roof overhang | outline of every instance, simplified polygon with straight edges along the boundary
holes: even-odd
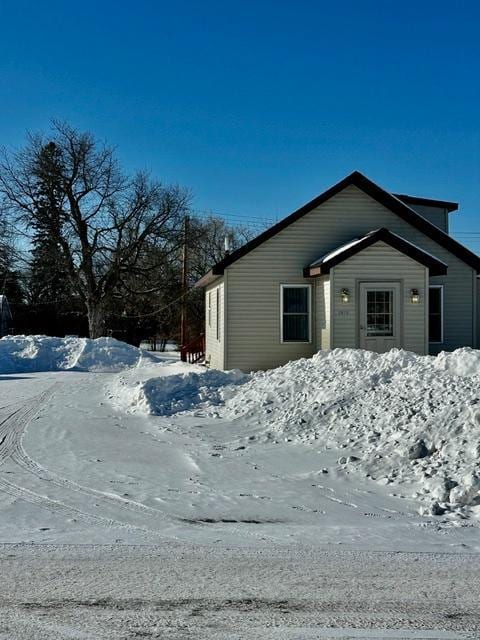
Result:
[[[458,210],[459,204],[455,202],[434,199],[414,196],[412,196],[405,194],[392,194],[397,198],[403,202],[408,205],[418,205],[432,207],[436,208],[445,209],[450,213]]]
[[[429,274],[432,276],[447,275],[448,266],[439,259],[398,235],[385,228],[381,228],[370,232],[364,236],[354,239],[348,243],[336,248],[311,264],[304,269],[304,277],[315,277],[328,274],[333,267],[380,241],[385,243],[429,269]]]
[[[194,284],[194,288],[203,288],[213,283],[217,280],[223,276],[223,270],[220,274],[216,272],[216,265],[200,279]]]

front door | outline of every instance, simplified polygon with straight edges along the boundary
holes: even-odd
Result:
[[[400,284],[396,283],[384,282],[380,283],[360,283],[360,348],[383,353],[395,347],[401,347],[400,326],[401,311]]]

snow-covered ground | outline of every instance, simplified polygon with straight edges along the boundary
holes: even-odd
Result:
[[[246,548],[182,545],[167,543],[158,546],[46,546],[36,547],[11,545],[0,549],[1,580],[0,585],[0,640],[54,640],[58,638],[100,640],[137,640],[141,638],[164,640],[323,640],[331,639],[396,640],[478,639],[478,595],[480,588],[480,557],[467,555],[379,553],[283,546]]]
[[[373,480],[390,488],[390,495],[413,498],[418,502],[421,513],[446,516],[450,522],[468,521],[480,523],[480,351],[465,348],[433,358],[397,350],[384,354],[348,349],[320,352],[310,359],[297,360],[277,369],[248,376],[238,372],[201,371],[183,372],[170,368],[172,376],[139,379],[136,373],[118,376],[112,395],[127,411],[161,416],[188,415],[222,418],[232,424],[239,443],[260,447],[290,443],[310,445],[330,463],[321,470],[323,475],[334,473],[345,479],[350,475]],[[332,450],[341,454],[332,466]]]
[[[335,351],[292,363],[276,370],[247,376],[237,372],[222,373],[180,363],[173,354],[154,356],[111,340],[89,341],[20,337],[0,340],[0,538],[2,571],[20,584],[0,615],[10,629],[0,628],[0,638],[78,638],[193,637],[194,628],[210,628],[211,637],[262,638],[360,637],[361,629],[407,629],[395,635],[365,635],[361,637],[479,637],[461,634],[480,631],[478,607],[480,534],[478,490],[480,423],[477,407],[480,400],[479,352],[465,350],[429,359],[398,351],[383,356],[357,351]],[[122,597],[127,611],[141,611],[139,632],[124,634],[97,630],[90,636],[81,621],[88,600],[106,625],[121,608]],[[132,596],[127,573],[146,561],[149,606],[137,603],[138,579]],[[112,578],[101,588],[78,569],[89,560]],[[404,566],[404,586],[381,605],[373,576],[391,593],[400,566]],[[205,620],[192,621],[189,616],[202,616],[201,592],[219,563],[217,591],[205,594]],[[307,574],[324,563],[337,568],[307,588],[300,587]],[[71,594],[53,574],[73,570],[80,594]],[[278,621],[268,635],[241,628],[240,615],[263,628]],[[28,576],[39,569],[48,586],[39,578],[36,596],[28,591]],[[159,609],[170,611],[165,629],[157,630],[153,621]],[[331,625],[358,629],[329,636],[318,629]],[[186,630],[183,636],[170,628],[176,609]],[[107,589],[122,574],[122,586],[110,602]],[[237,620],[222,633],[221,612]],[[269,573],[257,573],[263,561],[270,567],[272,583],[267,587]],[[365,613],[369,597],[379,606]],[[74,608],[79,625],[68,626]],[[451,600],[440,606],[443,591]],[[57,604],[70,598],[71,606]]]

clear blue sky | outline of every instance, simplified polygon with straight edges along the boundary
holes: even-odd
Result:
[[[0,144],[21,145],[26,130],[46,129],[52,117],[66,120],[78,128],[88,129],[117,146],[120,158],[128,169],[146,168],[163,181],[180,183],[192,189],[195,208],[228,213],[232,218],[273,219],[287,214],[356,168],[392,191],[460,201],[462,213],[452,214],[454,232],[480,231],[480,3],[476,1],[414,0],[272,1],[116,1],[0,0]],[[480,253],[480,233],[478,238],[457,236]]]

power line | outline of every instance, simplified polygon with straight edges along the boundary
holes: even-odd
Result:
[[[231,216],[239,218],[245,218],[260,219],[271,218],[271,216],[261,216],[256,214],[248,213],[242,213],[227,211],[222,212],[217,210],[207,209],[192,208],[191,211],[197,213],[211,215],[217,215],[223,217],[227,216]]]
[[[226,212],[198,209],[190,209],[194,213],[206,217],[220,217],[226,220],[235,221],[241,224],[252,224],[269,225],[275,222],[273,218],[265,216],[258,216],[250,214],[245,215],[236,213]]]
[[[158,314],[172,306],[192,293],[196,289],[193,287],[188,290],[176,298],[165,305],[150,312],[142,314],[130,315],[123,313],[112,313],[112,315],[129,319],[135,319],[149,317]]]

